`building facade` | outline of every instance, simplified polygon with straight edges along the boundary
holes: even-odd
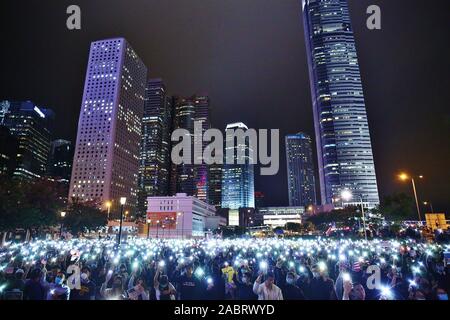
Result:
[[[354,37],[348,8],[347,0],[302,0],[303,17],[309,69],[318,156],[321,198],[322,205],[332,203],[338,206],[343,204],[340,198],[341,192],[347,189],[353,191],[355,201],[362,196],[365,207],[372,208],[379,203],[378,189],[365,103]]]
[[[14,172],[16,168],[16,159],[18,148],[18,140],[10,132],[10,131],[6,126],[0,125],[0,176],[12,177]]]
[[[213,164],[208,166],[209,168],[209,187],[208,191],[209,195],[208,199],[210,204],[215,206],[218,210],[222,205],[222,180],[223,164]]]
[[[182,238],[184,239],[204,237],[207,230],[212,228],[213,221],[221,222],[215,218],[215,207],[192,196],[183,193],[179,193],[174,196],[162,197],[149,197],[147,200],[148,205],[147,210],[147,222],[149,229],[149,237],[156,238]],[[212,217],[211,221],[207,220]]]
[[[191,144],[191,164],[182,164],[178,165],[172,164],[171,173],[170,189],[172,195],[178,193],[185,193],[194,196],[202,201],[209,202],[208,198],[209,194],[209,173],[208,166],[202,161],[202,153],[198,152],[194,147],[194,136],[195,122],[201,122],[201,127],[202,135],[206,130],[210,128],[210,114],[209,97],[202,95],[195,95],[189,98],[174,97],[174,116],[173,129],[184,129],[188,131]],[[202,164],[195,164],[195,159],[200,160]],[[207,144],[206,142],[202,142],[202,150]]]
[[[14,177],[26,179],[40,178],[46,176],[50,152],[52,126],[54,119],[54,115],[53,111],[47,108],[39,107],[30,101],[4,101],[1,103],[0,122],[7,127],[12,135],[17,139],[19,145],[16,157],[16,167],[14,171]]]
[[[170,139],[172,123],[172,102],[171,98],[167,96],[166,89],[162,79],[150,79],[147,83],[145,96],[144,113],[142,121],[142,133],[140,157],[139,178],[139,206],[145,213],[146,207],[146,198],[152,196],[165,196],[169,195],[170,162]]]
[[[313,157],[312,152],[312,142],[311,137],[303,133],[299,133],[292,135],[286,135],[285,140],[287,167],[289,205],[292,206],[301,206],[305,207],[316,204],[316,195]]]
[[[224,163],[223,166],[222,189],[222,207],[230,209],[249,208],[247,207],[255,208],[254,188],[254,166],[251,162],[251,154],[250,145],[247,138],[244,143],[240,142],[232,141],[229,139],[235,139],[231,135],[227,135],[226,142],[226,152],[229,152],[229,148],[233,150],[234,158],[234,163]],[[248,127],[242,123],[235,123],[227,125],[226,130],[235,130],[237,129],[248,130]],[[238,150],[244,150],[245,158],[245,164],[238,164],[237,161]]]
[[[112,202],[112,210],[117,210],[120,197],[127,197],[127,207],[134,209],[137,204],[138,176],[141,135],[141,120],[143,115],[147,68],[126,40],[122,38],[95,41],[91,44],[78,128],[69,195],[69,199],[78,199],[82,201],[96,201],[100,203]]]
[[[258,211],[259,219],[255,218],[258,220],[262,220],[264,225],[267,225],[273,227],[283,227],[289,222],[302,224],[302,217],[305,212],[305,208],[301,206],[296,207],[272,207],[260,208]]]
[[[51,142],[50,160],[48,171],[49,176],[66,183],[70,183],[70,177],[72,169],[72,163],[73,159],[74,151],[73,147],[70,141],[65,140],[61,139],[58,139]]]

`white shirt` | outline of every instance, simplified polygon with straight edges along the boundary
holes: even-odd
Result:
[[[274,284],[273,284],[271,289],[267,288],[267,286],[263,283],[259,283],[255,281],[255,282],[253,286],[253,291],[257,296],[258,294],[258,300],[283,300],[281,289]]]

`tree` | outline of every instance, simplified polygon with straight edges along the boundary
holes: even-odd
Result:
[[[81,203],[83,202],[77,201],[72,202],[69,207],[63,221],[64,225],[64,228],[70,230],[74,234],[83,233],[89,231],[95,231],[102,227],[107,226],[107,213],[103,211],[98,208],[97,203],[89,202]]]
[[[329,212],[325,212],[310,216],[307,220],[312,223],[316,226],[319,226],[324,224],[335,223],[344,223],[348,222],[350,218],[356,217],[361,214],[357,212],[359,208],[351,206],[349,206],[342,209],[336,209]]]
[[[32,231],[38,231],[46,227],[52,226],[56,224],[58,214],[65,206],[63,187],[59,184],[48,180],[40,179],[29,181],[22,181],[15,179],[2,178],[0,181],[0,231],[7,232],[14,231],[19,228]]]
[[[302,225],[300,223],[288,222],[287,224],[286,222],[285,228],[287,231],[296,232],[301,232],[302,230]]]
[[[375,211],[381,213],[387,220],[396,221],[403,221],[407,220],[418,219],[414,211],[414,202],[413,198],[404,193],[397,193],[386,197],[382,201],[379,207],[376,208]]]

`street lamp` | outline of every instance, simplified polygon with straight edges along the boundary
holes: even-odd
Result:
[[[182,235],[182,239],[184,239],[184,214],[182,212],[178,212],[177,216],[180,217],[183,215],[182,220],[182,231],[181,229]]]
[[[151,238],[150,237],[150,228],[152,220],[151,219],[147,219],[148,230],[147,233],[147,239]]]
[[[423,224],[422,223],[421,213],[420,210],[418,198],[416,189],[414,177],[411,176],[411,177],[406,173],[400,173],[398,176],[398,178],[402,181],[406,181],[410,179],[411,179],[411,181],[413,189],[415,199],[417,211],[419,219],[419,225]],[[419,179],[423,179],[424,178],[423,175],[419,175],[418,177]]]
[[[120,200],[121,207],[120,222],[119,230],[118,241],[119,246],[121,243],[122,230],[123,220],[124,206],[126,202],[126,197],[121,197]]]
[[[110,211],[112,204],[112,202],[111,201],[107,201],[105,204],[107,209],[107,218],[109,222],[110,219]]]
[[[61,221],[60,236],[62,239],[63,229],[63,219],[65,218],[66,214],[66,212],[65,211],[61,211],[60,213],[61,219],[62,217]]]
[[[157,230],[156,237],[158,240],[159,236],[159,225],[160,221],[158,219],[156,222],[156,226]]]
[[[362,195],[358,195],[360,199],[361,210],[363,223],[364,233],[365,239],[367,242],[367,235],[365,219],[365,215],[364,208],[363,199]],[[352,199],[353,195],[351,191],[349,190],[343,190],[341,193],[341,198],[346,201],[350,201]]]
[[[435,213],[434,212],[433,206],[431,202],[426,201],[422,203],[426,206],[429,205],[431,210],[431,213]]]

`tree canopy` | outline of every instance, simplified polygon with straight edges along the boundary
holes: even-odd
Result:
[[[56,225],[59,212],[65,207],[64,197],[62,196],[65,192],[63,187],[59,184],[54,182],[42,179],[31,181],[22,181],[15,179],[9,179],[4,177],[0,179],[0,231],[13,231],[19,228],[35,230],[41,228]]]

